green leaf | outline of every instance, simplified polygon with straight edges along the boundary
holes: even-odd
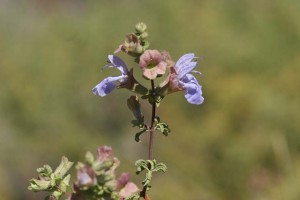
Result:
[[[166,172],[167,171],[167,167],[164,163],[160,163],[156,165],[154,170],[152,171],[161,171]]]
[[[53,196],[55,200],[59,200],[60,198],[63,194],[61,191],[55,191],[52,193],[52,197]]]
[[[114,164],[113,160],[109,159],[106,160],[102,161],[97,161],[93,163],[92,168],[94,169],[95,173],[99,175],[105,173],[103,172],[111,168]]]
[[[161,171],[166,172],[167,168],[165,164],[162,163],[158,163],[158,165],[156,160],[145,160],[139,159],[141,160],[137,160],[135,164],[137,167],[137,171],[136,173],[138,174],[145,170],[146,170],[145,178],[142,182],[143,186],[146,187],[150,186],[150,184],[152,177],[152,173],[154,172]]]
[[[131,96],[131,97],[127,99],[127,105],[130,110],[131,110],[136,120],[133,121],[137,121],[134,123],[143,124],[144,124],[144,117],[141,111],[141,107],[137,96]]]
[[[61,160],[61,162],[54,172],[55,177],[58,177],[63,178],[71,167],[72,167],[73,163],[74,162],[70,162],[67,160],[69,159],[63,156]]]
[[[140,136],[147,131],[147,129],[143,129],[143,130],[135,134],[135,140],[136,142],[140,142],[141,140],[140,141]]]
[[[125,200],[139,200],[140,198],[140,192],[137,192],[131,195],[131,196],[124,199]]]
[[[161,122],[160,123],[160,119],[157,115],[155,118],[155,130],[157,130],[161,132],[166,136],[168,136],[171,131],[167,123]]]
[[[32,179],[28,182],[30,182],[30,186],[27,188],[30,190],[34,191],[34,192],[47,190],[51,188],[51,181],[45,180]]]
[[[50,177],[50,175],[51,175],[53,171],[51,167],[49,165],[45,165],[41,168],[38,168],[37,171],[41,177]]]
[[[86,162],[90,165],[92,165],[93,164],[95,160],[94,155],[90,152],[88,151],[85,156]]]
[[[60,184],[59,188],[61,192],[62,191],[64,194],[66,192],[69,185],[70,179],[71,178],[70,174],[68,175],[64,178]]]
[[[156,160],[147,160],[148,166],[148,168],[150,171],[154,169],[156,164]]]

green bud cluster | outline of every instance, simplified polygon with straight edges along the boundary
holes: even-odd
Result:
[[[135,34],[138,36],[141,41],[145,41],[145,40],[148,36],[148,32],[146,32],[147,27],[146,24],[145,24],[141,22],[137,24],[136,24],[135,28],[136,32]]]
[[[147,27],[144,23],[140,22],[141,23],[136,24],[135,28],[135,32],[126,35],[124,43],[120,45],[120,47],[114,52],[117,52],[121,50],[131,56],[135,57],[137,62],[140,55],[149,48],[150,44],[147,40],[146,40],[148,36]]]
[[[67,157],[63,157],[61,162],[54,172],[49,165],[45,165],[42,167],[37,169],[38,175],[38,179],[31,179],[28,189],[35,192],[44,191],[52,193],[44,198],[47,200],[55,200],[66,199],[65,196],[69,200],[117,200],[124,199],[139,191],[138,187],[133,183],[129,181],[129,173],[123,173],[117,178],[115,174],[115,170],[119,165],[119,161],[116,157],[112,157],[112,151],[111,147],[105,146],[97,148],[97,156],[94,156],[91,152],[87,152],[85,156],[85,162],[78,162],[76,166],[77,172],[77,180],[73,185],[72,191],[70,188],[69,181],[70,183],[70,176],[68,173],[69,169],[72,167],[73,163],[68,161]]]
[[[52,193],[51,195],[46,197],[46,199],[51,199],[56,200],[60,199],[60,197],[66,193],[69,186],[70,178],[70,174],[66,174],[72,166],[74,162],[69,162],[67,158],[66,157],[62,157],[61,162],[54,172],[53,172],[52,168],[48,165],[44,165],[43,167],[37,169],[38,174],[39,178],[37,179],[31,179],[30,182],[28,189],[35,192],[43,191],[47,191]]]

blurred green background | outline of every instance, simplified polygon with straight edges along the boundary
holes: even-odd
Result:
[[[115,154],[122,162],[118,172],[129,171],[133,180],[139,182],[142,178],[135,175],[134,160],[147,157],[147,136],[143,136],[143,143],[134,142],[134,134],[137,130],[132,128],[129,122],[132,116],[125,103],[130,92],[121,89],[104,98],[94,96],[90,90],[105,77],[118,72],[107,70],[101,74],[100,69],[106,62],[107,58],[123,40],[126,33],[132,32],[135,24],[143,20],[148,26],[150,47],[169,51],[175,61],[184,53],[193,52],[202,57],[198,69],[204,74],[198,78],[203,87],[205,102],[200,106],[189,105],[181,92],[166,97],[159,110],[162,120],[168,122],[172,130],[170,137],[156,135],[155,152],[156,160],[165,162],[169,168],[168,173],[155,176],[151,193],[152,199],[195,200],[300,200],[300,194],[300,78],[300,4],[298,0],[211,0],[207,1],[197,0],[84,0],[32,0],[28,1],[0,0],[0,195],[2,200],[26,200],[41,199],[45,194],[37,194],[27,191],[28,180],[36,175],[35,169],[47,163],[55,167],[63,154],[73,161],[83,160],[86,151],[95,151],[97,146],[105,144],[112,146]],[[143,111],[145,115],[151,114],[149,105]]]

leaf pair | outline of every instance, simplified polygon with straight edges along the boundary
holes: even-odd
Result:
[[[143,181],[142,183],[144,187],[150,187],[150,184],[152,177],[153,172],[161,171],[166,172],[167,170],[167,168],[165,164],[163,163],[157,163],[157,161],[155,160],[147,160],[139,159],[141,160],[137,160],[135,164],[137,168],[137,172],[135,173],[139,174],[143,171],[145,170],[146,172],[146,177]]]

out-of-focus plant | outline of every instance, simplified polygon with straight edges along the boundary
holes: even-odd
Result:
[[[154,135],[157,130],[167,137],[171,131],[167,123],[163,122],[157,114],[157,110],[165,96],[182,90],[187,101],[192,104],[199,105],[203,103],[202,91],[201,86],[193,74],[202,74],[194,69],[197,65],[197,57],[192,53],[184,54],[175,63],[171,58],[169,52],[155,49],[149,49],[150,44],[147,40],[148,35],[147,26],[143,23],[138,23],[135,27],[135,32],[127,35],[124,42],[116,49],[114,53],[122,52],[134,58],[134,61],[138,64],[137,70],[142,70],[142,77],[150,82],[151,87],[147,88],[138,81],[133,72],[134,68],[129,69],[123,60],[115,55],[108,55],[108,64],[103,67],[103,69],[112,68],[117,68],[122,74],[118,76],[109,76],[96,85],[92,90],[95,95],[103,97],[115,90],[125,88],[136,94],[131,96],[127,100],[127,105],[133,114],[134,118],[131,122],[133,126],[139,129],[135,136],[135,141],[139,142],[141,134],[149,133],[149,138],[148,159],[140,159],[136,161],[137,173],[145,172],[145,178],[142,182],[142,189],[139,189],[134,183],[130,182],[128,173],[122,173],[118,178],[115,174],[115,170],[119,164],[119,160],[111,155],[112,151],[111,147],[103,146],[98,148],[96,158],[92,153],[88,152],[84,163],[78,162],[76,167],[77,171],[77,181],[73,184],[73,188],[68,191],[70,176],[67,172],[73,164],[63,157],[62,161],[58,168],[53,172],[50,166],[46,165],[42,168],[38,168],[39,179],[31,179],[29,189],[33,191],[44,191],[53,192],[45,198],[50,199],[57,200],[65,196],[70,200],[123,200],[150,199],[148,192],[151,188],[151,181],[154,173],[159,171],[166,172],[167,168],[164,163],[158,163],[154,158],[153,152],[154,142]],[[148,101],[152,105],[151,120],[149,123],[145,122],[141,109],[140,99]],[[162,82],[156,83],[159,77],[164,77]]]
[[[85,163],[78,162],[76,166],[77,172],[77,179],[75,183],[73,183],[73,188],[70,188],[69,182],[70,180],[70,174],[67,174],[69,170],[72,166],[74,162],[69,162],[67,158],[63,156],[61,163],[54,172],[50,166],[46,165],[43,167],[37,169],[39,175],[38,179],[31,179],[28,189],[35,192],[42,191],[47,191],[52,193],[45,198],[51,200],[56,200],[60,199],[64,196],[69,200],[83,200],[87,199],[92,200],[104,199],[109,200],[117,200],[126,198],[132,195],[132,193],[139,191],[138,187],[133,183],[129,181],[129,173],[123,173],[117,177],[114,170],[119,166],[119,160],[115,157],[112,156],[112,148],[107,146],[102,146],[97,149],[97,156],[95,157],[91,152],[87,152],[85,158]]]
[[[67,174],[67,173],[71,167],[72,167],[73,163],[68,161],[67,157],[62,157],[61,163],[59,165],[54,172],[51,167],[49,165],[45,165],[42,167],[37,169],[38,175],[39,175],[37,179],[31,179],[30,182],[30,186],[27,188],[35,192],[42,191],[48,191],[52,193],[51,195],[46,198],[47,199],[54,200],[59,199],[67,192],[67,188],[69,185],[70,178],[70,174]]]

